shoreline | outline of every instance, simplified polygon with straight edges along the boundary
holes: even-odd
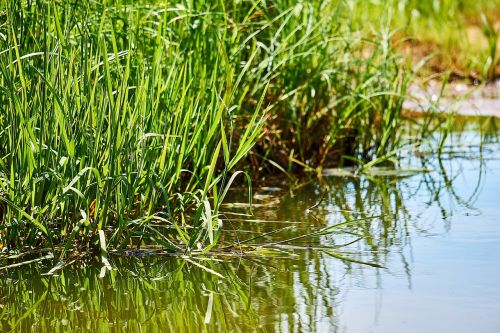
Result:
[[[408,92],[408,96],[403,105],[404,109],[410,112],[417,112],[419,113],[434,109],[440,113],[451,113],[464,116],[491,116],[500,118],[500,79],[491,83],[480,85],[469,84],[462,82],[447,82],[440,97],[441,92],[442,83],[434,80],[425,83],[419,82],[411,86]]]

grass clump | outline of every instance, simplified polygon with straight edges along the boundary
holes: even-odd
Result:
[[[292,174],[302,170],[320,171],[321,167],[354,162],[360,164],[368,162],[380,163],[387,161],[399,141],[399,134],[395,129],[399,127],[401,109],[408,85],[414,73],[394,51],[391,45],[390,16],[381,16],[377,32],[368,33],[353,26],[351,16],[354,12],[347,1],[315,1],[306,3],[293,1],[275,1],[271,4],[256,6],[253,24],[241,24],[239,29],[256,38],[252,42],[259,46],[254,63],[248,77],[254,101],[260,96],[263,85],[269,83],[265,99],[272,107],[263,129],[263,137],[252,152],[253,167],[263,174],[280,170]]]
[[[237,85],[245,71],[235,73],[236,67],[227,66],[224,52],[214,52],[221,38],[218,28],[196,33],[188,23],[193,15],[187,9],[165,10],[135,9],[127,5],[107,6],[91,2],[58,4],[41,1],[34,3],[11,3],[4,15],[2,50],[0,61],[1,73],[0,193],[2,222],[2,243],[12,248],[28,245],[52,247],[63,244],[67,250],[76,243],[92,248],[99,230],[105,230],[109,246],[124,246],[139,242],[152,241],[173,249],[189,248],[206,239],[208,244],[215,244],[218,221],[216,213],[217,200],[229,179],[225,176],[256,142],[263,119],[258,105],[253,107],[244,133],[232,140],[231,111],[241,107],[245,91]],[[169,229],[175,230],[178,238],[175,243],[166,235]],[[195,50],[202,54],[196,57],[190,54]],[[186,42],[192,43],[191,49],[186,49]]]
[[[261,176],[274,168],[290,173],[305,169],[319,171],[324,166],[352,163],[369,166],[394,161],[403,133],[400,129],[402,104],[414,73],[392,48],[391,15],[381,15],[373,32],[358,27],[353,17],[357,12],[351,1],[220,1],[216,2],[110,1],[51,1],[5,2],[0,17],[0,234],[2,247],[9,249],[48,248],[62,256],[75,249],[123,248],[145,244],[158,244],[173,252],[208,251],[216,244],[221,232],[220,204],[241,169]]]

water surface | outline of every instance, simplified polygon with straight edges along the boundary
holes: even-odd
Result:
[[[246,332],[477,332],[500,332],[500,148],[495,135],[487,137],[478,132],[465,129],[450,136],[440,159],[433,154],[422,153],[407,156],[397,171],[379,169],[365,175],[355,176],[344,170],[330,170],[329,177],[294,188],[263,188],[256,191],[252,213],[247,203],[246,191],[234,192],[224,210],[225,245],[244,241],[243,247],[232,246],[225,257],[191,259],[161,255],[110,255],[113,271],[102,271],[100,262],[91,258],[77,262],[51,276],[42,275],[50,270],[52,263],[41,263],[0,271],[0,331],[178,332],[225,331]],[[322,230],[324,234],[311,237],[299,236]]]

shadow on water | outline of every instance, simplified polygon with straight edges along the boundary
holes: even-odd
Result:
[[[323,178],[321,182],[309,183],[292,190],[269,188],[259,189],[255,195],[252,215],[244,193],[235,192],[224,208],[226,233],[222,242],[229,250],[224,257],[189,259],[159,255],[133,256],[111,255],[110,260],[114,269],[103,274],[100,262],[90,259],[77,262],[51,276],[43,275],[51,268],[41,263],[0,271],[0,331],[73,331],[112,332],[116,331],[175,332],[228,331],[347,332],[351,324],[344,313],[344,306],[353,290],[367,289],[384,290],[384,279],[395,276],[405,280],[407,289],[413,289],[413,243],[416,239],[441,237],[448,234],[457,215],[475,216],[482,213],[478,199],[490,168],[490,161],[497,161],[498,145],[497,131],[479,131],[464,127],[452,132],[442,150],[441,159],[424,152],[405,157],[406,166],[396,170],[376,169],[364,175],[347,174],[340,176]]]

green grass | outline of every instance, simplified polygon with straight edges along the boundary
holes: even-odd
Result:
[[[500,0],[411,0],[405,1],[389,0],[379,2],[361,1],[352,1],[355,12],[355,21],[360,27],[378,24],[378,17],[389,11],[393,18],[392,27],[397,33],[394,41],[398,49],[412,58],[419,60],[428,56],[432,57],[428,62],[427,68],[430,75],[436,72],[452,72],[456,78],[468,78],[484,81],[492,80],[500,76],[500,64],[498,38],[500,11]]]
[[[170,12],[121,6],[103,6],[92,3],[62,6],[51,2],[41,2],[28,5],[10,4],[4,16],[6,23],[3,27],[5,38],[0,59],[2,88],[0,190],[2,204],[2,243],[17,247],[27,244],[53,247],[64,243],[63,253],[77,243],[92,247],[99,230],[106,231],[107,245],[124,246],[139,242],[153,241],[175,250],[194,247],[198,240],[213,244],[217,236],[217,205],[229,180],[227,175],[252,146],[258,137],[264,114],[259,104],[240,117],[245,117],[246,130],[233,138],[231,111],[241,108],[247,89],[239,84],[248,68],[237,68],[228,64],[227,53],[211,51],[219,48],[222,37],[216,27],[193,33],[185,24],[195,15],[186,10]],[[175,245],[166,235],[169,229],[176,231]],[[117,25],[130,24],[127,30],[118,30]],[[190,54],[195,50],[200,53],[198,58]],[[166,42],[177,35],[178,41]]]
[[[62,258],[76,250],[100,249],[105,261],[107,249],[157,244],[173,252],[210,251],[221,235],[220,206],[231,184],[246,171],[247,178],[283,171],[290,175],[304,170],[320,172],[323,167],[348,163],[364,166],[393,163],[405,132],[400,129],[402,105],[409,85],[418,67],[413,68],[393,50],[393,11],[385,10],[369,25],[360,27],[358,9],[364,2],[339,0],[302,2],[282,0],[268,1],[169,2],[159,1],[2,1],[0,23],[0,244],[7,250],[48,248]]]

